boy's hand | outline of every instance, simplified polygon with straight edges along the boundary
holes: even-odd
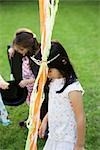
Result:
[[[8,88],[9,85],[10,84],[5,81],[0,81],[0,88],[3,89],[8,89],[9,87]]]

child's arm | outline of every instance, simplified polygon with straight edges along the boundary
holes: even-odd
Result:
[[[85,117],[84,113],[85,115],[83,107],[82,93],[79,91],[72,91],[74,92],[70,92],[69,95],[72,106],[75,114],[77,125],[77,141],[75,147],[75,149],[73,150],[82,150],[84,149],[85,135]]]
[[[27,85],[30,84],[34,83],[35,81],[36,80],[32,78],[30,79],[24,79],[20,81],[19,86],[23,88]]]
[[[9,83],[4,80],[0,74],[0,88],[3,89],[8,89]]]
[[[40,138],[44,138],[45,132],[47,127],[48,117],[48,112],[43,119],[39,129],[39,136]]]
[[[10,60],[12,56],[13,58],[15,51],[13,47],[12,47],[11,46],[8,50]]]

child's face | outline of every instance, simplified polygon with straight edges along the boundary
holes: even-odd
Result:
[[[29,51],[25,48],[17,45],[14,46],[15,51],[16,51],[24,56],[25,56],[25,54]]]
[[[48,78],[52,79],[56,79],[64,77],[63,76],[59,71],[58,69],[54,68],[49,68],[48,73]]]

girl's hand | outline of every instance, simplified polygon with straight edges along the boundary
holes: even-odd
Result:
[[[82,146],[80,146],[76,145],[74,149],[75,150],[84,150],[86,149]]]
[[[20,87],[22,88],[26,87],[26,86],[28,83],[27,79],[25,80],[21,80],[19,84]]]
[[[8,51],[9,55],[10,60],[12,56],[13,57],[15,52],[14,48],[11,47],[11,49],[10,47]]]
[[[34,84],[35,80],[36,79],[30,78],[32,79],[25,79],[20,81],[19,86],[23,88],[27,86],[29,84]]]
[[[43,117],[45,118],[43,119],[39,129],[39,132],[38,133],[40,138],[44,138],[45,133],[47,126],[47,118]]]

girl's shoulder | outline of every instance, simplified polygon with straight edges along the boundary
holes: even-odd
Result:
[[[81,91],[83,96],[84,92],[84,91],[79,81],[75,81],[77,82],[73,82],[72,84],[68,85],[66,89],[64,90],[68,93],[67,94],[70,92],[75,91]]]

